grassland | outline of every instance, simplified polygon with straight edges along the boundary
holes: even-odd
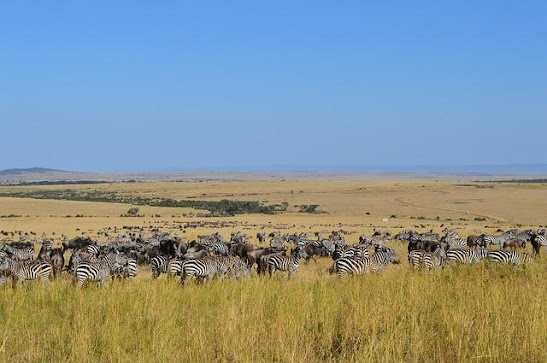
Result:
[[[382,273],[338,280],[326,272],[331,263],[326,259],[302,265],[297,275],[289,281],[283,276],[235,281],[215,281],[205,286],[191,285],[182,289],[177,281],[152,281],[150,271],[143,268],[135,281],[106,288],[90,287],[78,291],[67,278],[54,281],[49,288],[31,284],[16,289],[0,287],[0,360],[9,362],[30,361],[217,361],[338,361],[375,362],[382,361],[547,362],[547,258],[543,257],[525,268],[485,265],[446,269],[437,273],[411,272],[405,260],[406,245],[389,242],[403,258],[400,265],[390,266]],[[188,241],[203,233],[241,231],[253,235],[259,231],[328,231],[341,228],[351,233],[345,237],[353,243],[361,233],[370,234],[375,229],[396,231],[406,227],[422,231],[450,226],[459,230],[462,235],[498,229],[537,227],[547,224],[547,188],[542,184],[492,184],[493,188],[480,188],[448,182],[323,181],[221,181],[178,183],[122,183],[70,186],[71,190],[108,191],[142,198],[259,200],[266,204],[290,203],[287,212],[272,215],[248,214],[222,218],[199,218],[194,209],[139,206],[142,217],[126,218],[119,216],[128,210],[128,204],[10,198],[0,198],[0,216],[13,216],[0,219],[0,230],[76,235],[83,233],[99,238],[95,233],[107,227],[152,226],[177,232]],[[51,190],[68,188],[63,186],[0,187],[0,193],[18,190]],[[299,214],[297,205],[318,204],[327,214]],[[185,222],[208,222],[203,228],[185,228]],[[229,222],[220,228],[212,222]]]

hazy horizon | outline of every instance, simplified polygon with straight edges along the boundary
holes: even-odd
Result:
[[[238,173],[344,173],[352,174],[353,173],[370,173],[387,174],[391,173],[412,174],[451,174],[484,175],[493,174],[522,175],[526,174],[533,175],[547,175],[547,164],[508,164],[504,165],[373,165],[351,166],[298,166],[294,167],[280,166],[276,166],[260,167],[254,166],[195,168],[181,168],[177,169],[161,168],[93,170],[87,169],[68,170],[41,166],[10,168],[0,169],[0,172],[8,170],[48,169],[61,172],[94,173],[169,173],[185,172]]]

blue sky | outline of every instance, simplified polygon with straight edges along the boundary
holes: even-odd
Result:
[[[469,165],[547,163],[547,6],[545,2],[505,1],[441,2],[437,1],[344,2],[326,1],[206,1],[177,3],[160,1],[28,2],[11,1],[0,4],[0,154],[0,168],[41,166],[82,171],[200,169],[349,169],[371,165]]]

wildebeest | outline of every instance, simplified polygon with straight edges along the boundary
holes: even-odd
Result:
[[[49,261],[53,268],[53,272],[54,276],[56,276],[60,273],[64,266],[65,262],[64,256],[64,252],[62,248],[56,248],[51,251],[49,255]]]
[[[82,249],[88,246],[89,245],[95,245],[98,243],[97,242],[88,237],[77,237],[71,240],[66,240],[62,242],[62,246],[64,250],[71,249]]]

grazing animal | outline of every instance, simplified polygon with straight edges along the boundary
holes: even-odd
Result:
[[[65,262],[64,254],[64,250],[61,248],[56,248],[51,251],[48,258],[49,262],[52,263],[54,276],[56,276],[60,273],[64,266]]]
[[[486,248],[487,245],[483,238],[481,236],[471,235],[469,236],[468,236],[466,241],[467,245],[467,247],[472,248],[480,247],[482,248]]]
[[[184,262],[183,260],[177,259],[170,259],[168,263],[166,271],[168,279],[170,279],[176,276],[180,276],[182,273],[182,266]]]
[[[409,263],[415,270],[423,266],[427,271],[443,266],[446,258],[446,250],[440,246],[433,252],[427,252],[415,250],[411,251],[408,256]]]
[[[260,244],[261,243],[265,243],[266,239],[266,233],[257,233],[257,235],[256,236]]]
[[[267,270],[271,278],[276,271],[287,271],[289,280],[293,274],[297,272],[301,258],[305,258],[306,256],[305,251],[298,247],[296,247],[292,252],[290,256],[279,254],[272,255],[267,261]]]
[[[14,286],[19,282],[23,282],[29,280],[41,279],[44,284],[49,284],[49,280],[52,273],[53,268],[50,263],[44,261],[38,260],[32,262],[20,261],[15,260],[8,257],[0,258],[0,270],[6,273],[12,277]]]
[[[467,264],[476,263],[487,257],[488,253],[487,249],[482,249],[475,250],[455,249],[446,251],[447,258],[447,262],[452,263]]]
[[[523,265],[531,261],[531,256],[527,254],[512,251],[497,250],[493,251],[488,251],[488,260],[491,261],[504,264]]]
[[[168,268],[169,260],[167,257],[159,255],[151,259],[152,278],[157,279],[162,273],[166,273]]]
[[[532,237],[531,242],[535,254],[539,255],[541,246],[547,246],[547,236],[546,236],[542,234],[536,234]]]
[[[500,250],[501,249],[506,241],[514,237],[512,233],[508,231],[499,236],[486,235],[486,234],[481,235],[481,237],[486,245],[496,245],[500,246]]]
[[[516,248],[525,248],[526,246],[526,241],[518,238],[512,238],[505,241],[502,246],[503,249],[510,248],[514,250],[516,250]]]
[[[0,249],[6,252],[10,258],[19,261],[30,261],[33,259],[34,251],[34,245],[21,247],[22,248],[18,248],[5,244],[1,244]]]
[[[185,261],[182,266],[181,283],[184,287],[194,276],[203,283],[205,283],[213,278],[217,274],[218,270],[218,262],[214,257],[210,256],[211,257],[207,257],[199,259],[193,259]]]
[[[106,255],[92,261],[82,261],[76,266],[75,275],[78,287],[81,287],[88,281],[100,282],[102,286],[106,286],[110,276],[119,272],[123,267],[125,263],[121,262],[119,254],[114,252],[111,252]]]
[[[126,263],[117,270],[119,279],[123,278],[127,278],[130,280],[137,276],[138,272],[138,267],[137,262],[135,259],[131,258],[126,258]]]
[[[386,248],[379,248],[372,257],[342,257],[336,260],[335,261],[334,266],[330,271],[337,274],[338,278],[340,278],[346,274],[358,275],[368,272],[377,272],[384,268],[383,267],[389,263],[394,263],[398,265],[399,261],[394,250]]]

